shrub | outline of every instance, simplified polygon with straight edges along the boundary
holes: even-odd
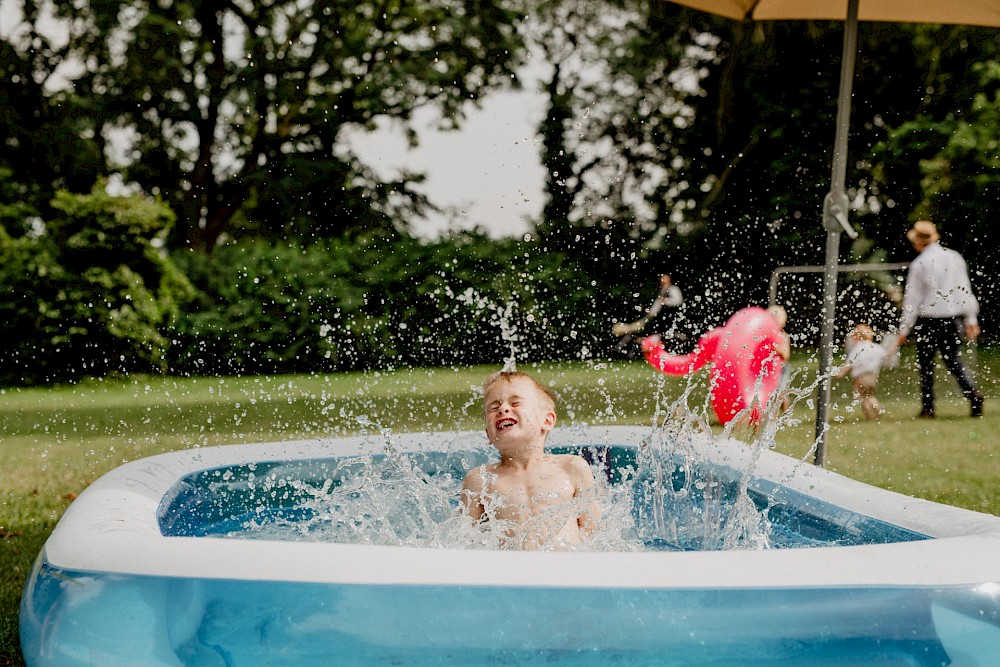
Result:
[[[114,197],[98,188],[88,195],[59,192],[51,204],[55,212],[51,220],[40,221],[37,231],[15,237],[0,228],[0,320],[6,343],[0,353],[0,382],[7,384],[29,384],[78,379],[85,375],[103,375],[113,372],[161,371],[166,369],[166,352],[171,341],[162,332],[193,292],[189,283],[157,245],[173,222],[173,214],[162,203],[135,197]]]
[[[196,307],[180,317],[172,333],[177,343],[170,356],[173,372],[185,374],[240,374],[298,372],[482,363],[501,364],[508,358],[555,359],[593,356],[595,338],[606,339],[606,322],[595,281],[556,253],[540,252],[530,244],[514,240],[500,241],[469,233],[430,244],[404,236],[368,234],[350,241],[334,240],[304,246],[247,240],[218,248],[211,256],[186,251],[173,256],[201,293]]]

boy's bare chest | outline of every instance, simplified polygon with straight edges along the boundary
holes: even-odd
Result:
[[[503,505],[510,510],[520,509],[531,514],[536,514],[554,505],[565,503],[574,497],[574,486],[568,476],[556,466],[535,473],[512,476],[499,479],[496,485],[496,490],[504,499]]]

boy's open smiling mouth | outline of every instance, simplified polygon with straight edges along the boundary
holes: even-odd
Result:
[[[501,431],[514,426],[517,422],[514,418],[506,417],[501,419],[496,422],[496,430]]]

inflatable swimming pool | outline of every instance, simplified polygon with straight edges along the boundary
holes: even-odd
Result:
[[[308,512],[301,500],[350,477],[349,457],[381,455],[387,445],[382,438],[349,438],[204,448],[165,454],[125,464],[100,478],[71,504],[42,550],[24,590],[20,618],[22,647],[28,667],[54,666],[426,665],[544,664],[601,665],[807,664],[992,665],[1000,660],[1000,518],[893,494],[773,453],[705,436],[686,443],[715,479],[740,479],[774,524],[816,546],[695,552],[680,544],[629,552],[526,552],[370,544],[247,535],[257,527],[296,520]],[[623,483],[649,430],[629,427],[565,428],[552,432],[550,446],[596,454],[611,485]],[[488,452],[482,433],[404,434],[391,437],[394,448],[417,461],[448,457],[459,467],[470,465]],[[679,466],[668,489],[704,487],[684,477],[695,471]]]

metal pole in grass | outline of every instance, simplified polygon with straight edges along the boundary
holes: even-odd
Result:
[[[847,218],[849,204],[845,189],[848,132],[850,116],[852,84],[857,46],[858,0],[848,0],[847,15],[845,22],[836,131],[832,167],[831,188],[824,201],[823,224],[827,232],[824,278],[822,327],[820,344],[819,381],[817,400],[815,465],[824,467],[828,428],[831,387],[830,371],[832,366],[840,239],[844,231],[852,238],[858,237]]]

